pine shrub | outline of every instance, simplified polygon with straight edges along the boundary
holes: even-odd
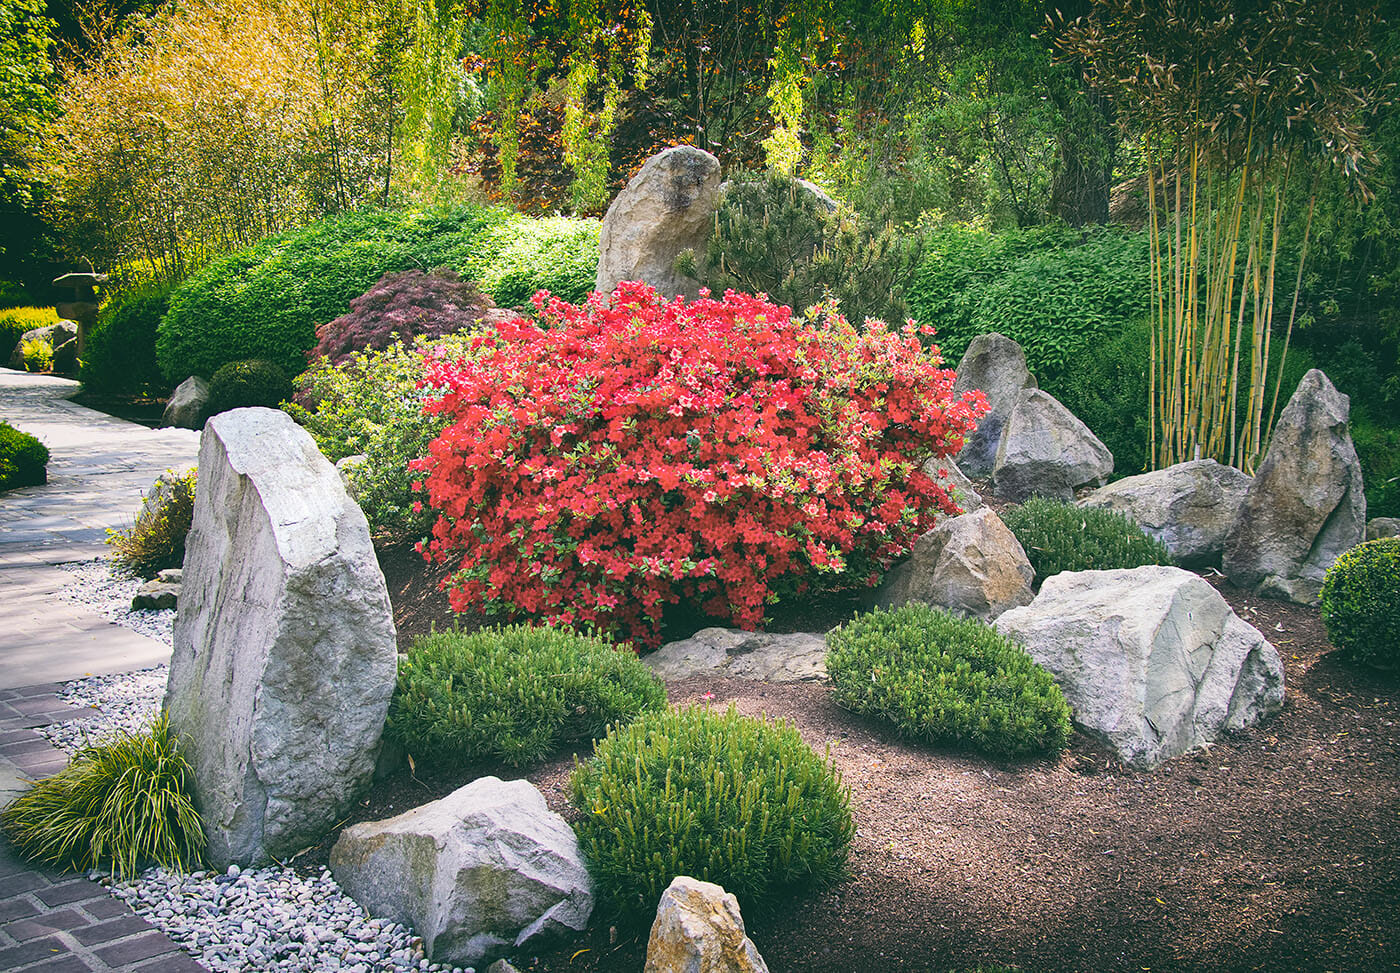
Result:
[[[95,326],[87,336],[79,377],[85,387],[102,393],[158,394],[169,389],[158,367],[156,356],[156,338],[159,324],[169,305],[170,288],[137,291],[122,295],[102,308]]]
[[[50,457],[49,451],[36,437],[21,431],[5,422],[0,422],[0,490],[44,484],[47,480],[47,463]]]
[[[567,746],[600,738],[610,724],[621,724],[666,705],[665,687],[627,646],[560,628],[515,626],[483,629],[472,633],[442,632],[419,638],[402,661],[385,731],[423,767],[452,768],[480,759],[499,759],[515,767],[536,763]]]
[[[854,830],[848,791],[832,766],[808,747],[793,726],[741,717],[731,708],[723,715],[701,707],[651,712],[627,726],[611,728],[592,759],[578,766],[571,780],[572,799],[579,815],[574,827],[603,901],[620,915],[649,922],[661,893],[678,874],[718,883],[741,900],[746,908],[805,886],[831,884],[842,876]]]
[[[163,570],[182,567],[186,539],[192,523],[196,485],[196,470],[192,469],[184,473],[167,470],[156,482],[144,499],[132,526],[126,530],[109,529],[106,543],[114,548],[112,558],[117,573],[150,580]]]
[[[193,774],[162,715],[146,733],[134,734],[123,732],[116,738],[83,748],[63,771],[37,782],[0,813],[0,824],[21,854],[30,859],[76,871],[104,869],[119,877],[132,877],[149,861],[177,870],[199,864],[204,846],[203,827],[192,797]]]
[[[1343,553],[1326,573],[1320,595],[1320,610],[1330,641],[1357,660],[1379,668],[1393,670],[1400,667],[1400,593],[1400,538],[1391,537],[1367,541]]]
[[[1083,507],[1044,498],[1033,498],[1003,514],[1002,519],[1021,544],[1035,573],[1035,584],[1039,585],[1045,578],[1066,571],[1125,569],[1148,565],[1169,565],[1173,563],[1166,547],[1143,532],[1132,520],[1120,513],[1101,508]]]
[[[236,408],[249,407],[277,408],[292,395],[292,385],[285,371],[273,362],[257,359],[231,362],[221,367],[210,380],[206,411],[211,416]]]
[[[922,603],[912,602],[891,611],[876,609],[829,632],[827,665],[836,702],[843,708],[890,723],[903,737],[928,743],[959,745],[1001,756],[1018,756],[1062,749],[1069,735],[1069,707],[1053,678],[1013,641],[977,619],[962,619]]]

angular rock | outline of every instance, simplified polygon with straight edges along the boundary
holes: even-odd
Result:
[[[662,894],[649,938],[644,973],[768,973],[768,967],[747,934],[736,897],[718,885],[679,875]]]
[[[944,458],[932,457],[924,463],[922,470],[947,490],[954,501],[961,507],[964,514],[973,512],[983,507],[984,503],[982,498],[970,481],[952,458]]]
[[[652,155],[611,204],[602,225],[599,262],[595,289],[609,295],[621,281],[641,280],[653,287],[667,300],[681,293],[693,299],[698,293],[698,282],[677,272],[673,266],[679,254],[688,248],[701,253],[708,239],[719,198],[720,164],[712,154],[690,146],[675,146]]]
[[[894,608],[911,601],[924,602],[960,615],[992,620],[1009,609],[1031,603],[1033,570],[1018,540],[991,509],[984,507],[974,512],[948,519],[917,539],[910,557],[889,572],[875,595],[881,607]]]
[[[1368,521],[1366,529],[1366,540],[1400,536],[1400,518],[1378,517]]]
[[[60,320],[52,324],[24,332],[11,351],[8,363],[11,369],[24,370],[23,346],[27,342],[37,340],[45,340],[55,352],[69,342],[76,341],[78,334],[78,324],[70,320]]]
[[[342,888],[374,916],[413,925],[433,962],[462,966],[482,964],[500,954],[550,936],[585,929],[594,903],[592,884],[572,828],[561,816],[549,810],[539,791],[526,780],[504,782],[492,775],[476,780],[441,799],[385,820],[356,824],[344,830],[331,851],[330,866]]]
[[[164,710],[191,763],[212,865],[257,864],[292,854],[316,842],[347,813],[370,779],[396,676],[395,630],[385,582],[374,554],[366,520],[308,434],[281,411],[260,408],[235,409],[209,420],[202,437],[193,523],[188,537]]]
[[[698,674],[712,674],[726,677],[771,682],[824,681],[828,678],[825,666],[826,642],[824,635],[808,633],[773,634],[713,627],[704,629],[687,639],[668,643],[642,659],[663,679],[679,679]]]
[[[1246,728],[1279,709],[1284,697],[1283,669],[1276,650],[1257,630],[1237,617],[1222,597],[1199,576],[1175,567],[1149,566],[1126,570],[1067,572],[1049,577],[1031,605],[1007,611],[993,626],[1023,644],[1031,656],[1054,675],[1072,709],[1076,723],[1109,745],[1125,763],[1145,769],[1218,739],[1221,733]]]
[[[1037,382],[1028,370],[1024,351],[1019,343],[998,333],[990,333],[974,338],[957,367],[953,397],[960,398],[964,392],[980,389],[986,397],[990,408],[956,457],[963,472],[976,476],[990,476],[994,467],[1003,428],[1022,391],[1037,388]]]
[[[56,373],[67,375],[77,374],[79,359],[79,341],[77,336],[54,344],[52,370]]]
[[[1186,567],[1199,567],[1219,564],[1227,536],[1237,517],[1252,480],[1247,474],[1208,458],[1179,464],[1164,469],[1124,478],[1099,489],[1079,502],[1080,506],[1101,507],[1124,514],[1150,536],[1164,544],[1177,562]]]
[[[1322,371],[1313,368],[1303,378],[1274,427],[1268,451],[1246,495],[1240,514],[1227,538],[1223,562],[1224,573],[1238,586],[1255,589],[1262,595],[1290,600],[1302,604],[1317,604],[1324,574],[1340,554],[1365,539],[1366,507],[1361,468],[1348,430],[1349,398],[1338,392]]]
[[[176,608],[181,588],[181,584],[171,584],[157,579],[145,582],[134,596],[131,604],[132,610],[160,610]]]
[[[1113,468],[1113,455],[1089,429],[1054,397],[1039,389],[1024,389],[1020,393],[1003,429],[992,474],[993,483],[998,497],[1018,502],[1035,495],[1072,502],[1076,488],[1088,485],[1102,485]]]
[[[209,383],[200,376],[191,376],[180,383],[171,395],[162,416],[161,425],[192,429],[201,429],[205,420],[209,390]]]

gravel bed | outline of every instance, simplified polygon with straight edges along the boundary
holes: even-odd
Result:
[[[172,631],[175,615],[175,609],[153,610],[131,610],[130,605],[133,597],[144,582],[139,579],[116,578],[112,572],[112,562],[104,557],[91,560],[59,564],[60,568],[73,574],[75,580],[61,591],[64,597],[88,606],[109,620],[167,645],[173,645]]]
[[[167,681],[168,666],[161,665],[134,672],[87,677],[64,684],[56,696],[74,706],[95,708],[98,712],[83,719],[69,720],[35,729],[57,746],[71,754],[87,743],[95,743],[124,731],[136,734],[148,728],[160,709]]]

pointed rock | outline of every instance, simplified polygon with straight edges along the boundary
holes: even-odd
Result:
[[[963,472],[975,476],[986,476],[992,473],[1004,426],[1022,391],[1039,387],[1027,367],[1024,351],[1017,342],[998,333],[991,333],[975,337],[957,366],[953,395],[956,400],[968,391],[981,390],[987,398],[990,409],[971,436],[967,438],[956,459]]]
[[[1072,502],[1076,488],[1102,484],[1113,469],[1113,456],[1087,426],[1051,395],[1038,389],[1022,389],[1003,429],[992,474],[994,488],[1000,498],[1019,502],[1035,495]]]
[[[747,935],[736,897],[718,885],[679,875],[662,895],[649,939],[644,973],[768,973],[767,965]]]

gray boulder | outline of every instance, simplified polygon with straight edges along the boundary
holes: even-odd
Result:
[[[679,875],[662,894],[649,939],[644,973],[768,973],[768,967],[747,934],[736,897],[718,885]]]
[[[202,427],[205,419],[209,392],[209,383],[200,376],[191,376],[180,383],[171,395],[163,412],[161,425],[198,430]]]
[[[807,633],[775,634],[712,627],[704,629],[687,639],[665,644],[642,660],[662,679],[680,679],[699,674],[710,674],[727,677],[768,682],[824,681],[828,678],[825,666],[826,642],[824,635]]]
[[[1072,709],[1076,723],[1106,743],[1126,763],[1145,770],[1217,739],[1223,732],[1244,729],[1280,708],[1284,697],[1283,669],[1276,650],[1257,630],[1237,617],[1222,597],[1201,577],[1176,567],[1148,566],[1129,570],[1065,572],[1046,579],[1032,604],[1008,611],[995,622],[996,629],[1022,643],[1032,657],[1054,675]]]
[[[1033,570],[1018,540],[990,508],[985,508],[946,520],[917,540],[909,558],[890,571],[876,593],[876,602],[883,607],[893,608],[911,601],[924,602],[960,615],[992,620],[1008,609],[1032,602]]]
[[[1366,507],[1361,468],[1348,430],[1349,398],[1338,392],[1322,371],[1312,369],[1304,377],[1276,423],[1267,452],[1246,495],[1238,518],[1227,537],[1222,570],[1235,583],[1265,596],[1316,605],[1326,571],[1341,553],[1365,539]]]
[[[992,472],[993,485],[998,497],[1018,502],[1035,495],[1067,501],[1073,500],[1075,490],[1086,485],[1102,485],[1114,467],[1112,454],[1088,427],[1051,395],[1038,389],[1022,389],[1003,429]]]
[[[23,346],[28,341],[43,340],[48,342],[55,355],[55,370],[63,371],[58,367],[60,350],[70,342],[74,342],[71,351],[76,355],[76,342],[78,335],[78,324],[73,320],[60,320],[52,324],[24,332],[11,351],[9,358],[9,367],[18,370],[24,370]]]
[[[998,333],[990,333],[974,338],[957,367],[953,395],[958,398],[968,391],[982,390],[991,409],[980,421],[976,430],[966,440],[956,460],[964,473],[976,476],[989,476],[993,470],[1004,426],[1022,391],[1039,387],[1028,370],[1024,350],[1017,342]]]
[[[1105,508],[1124,514],[1150,536],[1164,544],[1178,563],[1187,567],[1199,567],[1219,564],[1227,536],[1237,518],[1252,478],[1240,471],[1208,458],[1179,464],[1163,469],[1125,478],[1100,488],[1079,502],[1080,506]]]
[[[482,777],[442,798],[389,819],[353,825],[343,831],[331,851],[330,866],[341,887],[373,916],[413,925],[433,962],[461,966],[476,965],[545,937],[584,930],[594,905],[592,884],[572,828],[561,816],[549,810],[539,791],[526,780],[504,782],[493,776]]]
[[[937,481],[949,494],[952,499],[961,507],[964,514],[973,512],[983,507],[984,501],[971,482],[952,458],[931,457],[922,467],[923,472]]]
[[[133,597],[131,605],[132,610],[163,610],[176,608],[181,585],[169,583],[156,579],[144,583]]]
[[[1366,540],[1371,540],[1383,538],[1400,536],[1400,518],[1378,517],[1368,521],[1366,529]]]
[[[611,204],[602,223],[596,290],[609,295],[621,281],[640,280],[652,286],[666,299],[682,294],[694,299],[698,292],[698,282],[675,271],[675,259],[685,250],[702,251],[708,239],[719,198],[720,164],[712,154],[690,146],[675,146],[652,155]]]
[[[263,408],[234,409],[209,420],[202,437],[193,523],[188,537],[164,710],[191,763],[212,865],[259,864],[292,854],[320,840],[346,814],[371,778],[396,676],[395,629],[384,579],[375,556],[364,515],[347,495],[338,475],[305,431],[282,412]]]

